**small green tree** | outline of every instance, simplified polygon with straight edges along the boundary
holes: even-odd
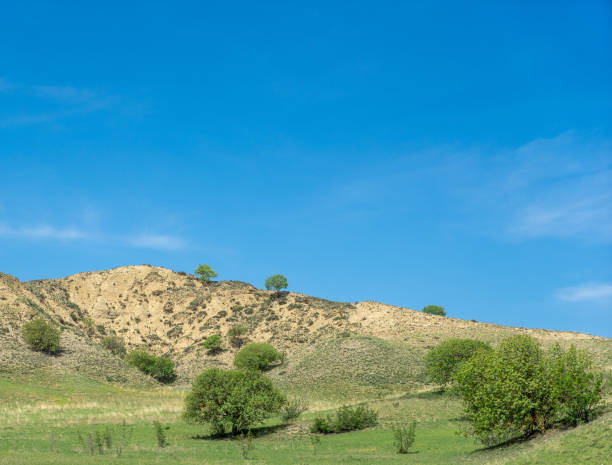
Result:
[[[146,374],[151,376],[157,380],[164,383],[171,383],[176,377],[174,369],[174,363],[169,358],[163,357],[157,357],[150,354],[145,351],[140,350],[136,350],[129,353],[125,358],[126,362],[136,367]]]
[[[126,355],[126,348],[123,340],[121,337],[114,335],[116,336],[108,336],[104,337],[101,341],[102,346],[104,347],[112,353],[122,358]]]
[[[26,343],[34,350],[54,355],[60,352],[60,335],[59,330],[50,324],[42,318],[37,318],[29,322],[25,323],[22,328],[23,336]]]
[[[423,313],[441,316],[446,316],[446,313],[444,307],[436,305],[426,305],[422,310]]]
[[[222,434],[230,429],[233,435],[249,429],[254,425],[261,423],[271,415],[278,412],[287,400],[278,390],[273,387],[271,380],[259,372],[251,370],[224,370],[217,368],[211,368],[198,375],[193,382],[191,392],[186,396],[184,416],[187,421],[198,423],[210,423],[215,434]]]
[[[492,350],[489,345],[481,341],[470,339],[452,338],[444,341],[428,352],[425,359],[426,363],[426,370],[428,377],[432,382],[445,386],[449,384],[452,380],[453,375],[462,363],[467,362],[478,350]]]
[[[211,278],[217,277],[217,273],[208,265],[204,264],[200,264],[193,273],[203,282],[206,283],[210,282]]]
[[[251,343],[244,346],[236,355],[234,361],[234,365],[238,368],[257,370],[266,370],[274,363],[283,359],[283,355],[275,349],[272,345],[265,343]]]
[[[287,278],[280,274],[276,274],[278,275],[273,275],[269,277],[265,280],[265,286],[267,290],[274,290],[277,292],[288,287]]]
[[[207,337],[205,341],[202,344],[204,348],[208,349],[212,353],[217,353],[221,351],[222,345],[222,340],[220,334],[214,334]]]

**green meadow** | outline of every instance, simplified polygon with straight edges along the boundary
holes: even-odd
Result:
[[[460,434],[464,426],[461,402],[452,395],[431,391],[412,392],[408,386],[403,393],[385,394],[384,389],[367,402],[379,412],[379,426],[360,431],[326,435],[311,435],[309,427],[315,415],[329,412],[341,405],[324,396],[318,399],[312,389],[307,389],[307,397],[311,408],[293,423],[284,424],[279,417],[270,418],[264,425],[253,430],[252,437],[211,438],[207,426],[186,424],[182,419],[183,400],[189,386],[150,388],[128,387],[93,381],[76,374],[40,370],[27,373],[6,375],[0,382],[0,465],[67,464],[292,464],[515,464],[606,464],[612,454],[612,412],[605,410],[591,423],[567,430],[554,430],[530,440],[486,448],[476,441]],[[395,453],[393,428],[412,418],[417,421],[416,440],[408,455]],[[159,448],[153,421],[162,423],[168,446]]]

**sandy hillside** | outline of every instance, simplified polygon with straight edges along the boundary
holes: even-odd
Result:
[[[314,342],[341,335],[354,334],[368,335],[391,341],[401,341],[421,352],[447,337],[472,337],[495,343],[505,336],[518,333],[528,333],[547,345],[556,342],[566,345],[571,343],[596,353],[598,364],[611,368],[612,340],[578,333],[516,328],[428,315],[408,309],[374,302],[341,303],[290,292],[276,293],[258,289],[247,283],[232,281],[224,281],[204,284],[191,275],[146,265],[139,265],[78,274],[61,279],[21,282],[6,275],[0,275],[0,306],[2,313],[0,331],[15,332],[23,321],[43,312],[80,337],[96,341],[109,334],[121,335],[130,349],[146,345],[153,353],[170,355],[177,364],[179,374],[189,378],[195,370],[205,366],[230,364],[236,349],[224,336],[226,351],[216,355],[209,354],[200,344],[210,334],[225,335],[232,326],[243,325],[248,331],[242,341],[269,341],[289,356],[305,353]]]

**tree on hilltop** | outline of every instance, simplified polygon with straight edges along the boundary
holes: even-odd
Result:
[[[446,316],[446,313],[444,307],[436,305],[426,305],[422,310],[423,313],[441,316]]]
[[[267,290],[274,290],[278,292],[282,289],[287,288],[288,286],[287,278],[280,274],[276,274],[278,275],[273,275],[269,277],[265,280],[265,286]]]
[[[217,277],[218,274],[208,265],[204,264],[200,264],[193,273],[203,282],[206,283],[210,282],[211,278]]]

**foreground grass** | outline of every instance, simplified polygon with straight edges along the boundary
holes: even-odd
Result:
[[[487,449],[470,439],[456,433],[462,427],[460,403],[454,397],[433,393],[416,394],[369,402],[380,414],[380,423],[376,428],[343,434],[320,436],[320,443],[313,443],[308,428],[314,416],[326,411],[309,412],[292,425],[282,425],[279,418],[273,418],[255,432],[251,444],[238,438],[211,439],[207,427],[185,424],[181,418],[184,390],[177,389],[136,390],[98,383],[83,378],[55,379],[29,376],[21,379],[0,380],[0,465],[75,464],[238,464],[449,464],[454,463],[477,464],[604,464],[612,453],[610,440],[612,413],[607,413],[591,423],[572,430],[552,432],[527,442]],[[393,427],[401,424],[411,417],[418,421],[416,441],[409,455],[396,455],[393,445]],[[156,420],[167,426],[168,447],[158,448],[152,423]],[[108,430],[112,439],[110,446],[103,445],[101,451],[95,443],[96,433],[103,433]]]

